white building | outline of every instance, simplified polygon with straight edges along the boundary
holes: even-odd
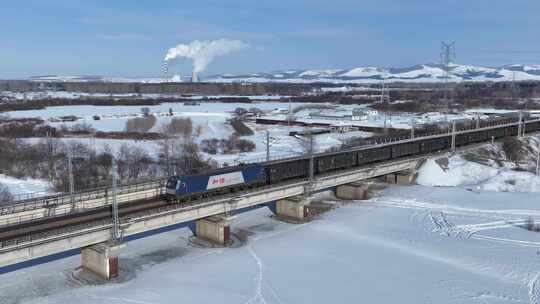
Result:
[[[371,118],[376,118],[374,117],[378,116],[378,111],[374,109],[368,108],[357,108],[352,110],[352,120],[354,121],[358,121],[367,120]]]

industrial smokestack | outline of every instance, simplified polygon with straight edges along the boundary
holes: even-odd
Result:
[[[198,73],[194,71],[192,74],[191,82],[194,83],[199,82],[199,80]]]
[[[206,41],[195,40],[189,44],[180,44],[173,48],[170,48],[164,59],[165,63],[180,57],[189,58],[193,60],[193,68],[192,81],[194,82],[198,81],[198,74],[204,71],[208,65],[215,57],[224,55],[248,47],[248,45],[239,40],[218,39],[220,40]]]

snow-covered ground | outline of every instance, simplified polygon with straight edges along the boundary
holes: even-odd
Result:
[[[288,110],[289,104],[270,102],[263,103],[203,103],[199,106],[188,106],[178,103],[166,103],[161,105],[149,107],[152,113],[168,113],[170,107],[173,111],[174,117],[189,118],[193,121],[194,129],[201,128],[201,134],[195,138],[199,143],[206,139],[226,139],[235,132],[226,120],[232,117],[232,112],[237,108],[256,108],[268,112],[277,110],[282,112]],[[74,115],[83,118],[76,122],[49,122],[50,125],[58,127],[62,125],[71,126],[82,122],[91,124],[97,131],[124,131],[127,120],[141,114],[141,106],[133,106],[118,107],[110,106],[61,106],[39,110],[19,111],[7,112],[9,116],[14,118],[33,117],[40,117],[46,120],[56,117]],[[291,127],[275,125],[258,125],[254,123],[249,123],[250,128],[254,129],[255,135],[244,137],[256,143],[256,150],[252,152],[238,155],[206,155],[221,163],[250,162],[266,158],[266,131],[269,131],[272,138],[271,153],[272,158],[295,155],[305,151],[300,141],[290,136],[289,131],[303,131],[303,127]],[[98,150],[103,149],[107,146],[115,151],[119,149],[122,144],[131,144],[143,148],[152,155],[157,156],[159,152],[159,146],[157,141],[116,140],[108,139],[72,138],[66,138],[62,141],[76,141],[94,145]],[[342,134],[326,134],[316,136],[316,148],[319,152],[335,146],[339,146],[345,139],[353,137],[365,137],[371,134],[366,132],[351,132]],[[326,114],[350,115],[353,106],[345,106],[337,109],[324,111],[307,109],[296,113],[297,118],[315,121],[318,119],[311,119],[310,114],[314,111]],[[159,132],[161,126],[169,122],[172,117],[158,115],[156,124],[151,131]],[[301,103],[294,103],[292,108],[308,105]],[[284,115],[276,114],[271,116],[279,120]],[[93,115],[100,115],[102,120],[94,120]],[[29,141],[37,141],[41,139],[29,139]],[[316,106],[325,104],[309,104]],[[335,119],[329,123],[336,123]]]
[[[190,106],[179,103],[165,103],[154,106],[90,106],[86,105],[78,106],[69,106],[49,107],[45,109],[38,110],[18,111],[6,112],[5,114],[14,118],[39,117],[46,120],[57,117],[74,115],[83,119],[72,123],[50,123],[56,126],[62,124],[70,125],[82,122],[90,123],[97,129],[103,131],[122,131],[125,127],[126,121],[134,116],[141,114],[141,108],[145,107],[149,108],[152,113],[168,113],[171,108],[176,117],[190,117],[194,123],[198,123],[205,124],[215,122],[222,122],[231,117],[231,113],[237,108],[258,108],[262,110],[272,110],[277,108],[286,109],[288,104],[273,102],[266,102],[262,103],[202,103],[198,106]],[[156,129],[170,117],[159,116]],[[101,120],[93,121],[93,115],[98,115],[103,116]]]
[[[11,194],[17,199],[21,199],[49,194],[51,193],[53,186],[48,182],[43,180],[35,179],[30,178],[22,179],[17,178],[0,174],[0,185],[6,186]]]
[[[200,100],[208,98],[210,99],[225,98],[247,98],[251,100],[263,100],[267,101],[278,100],[289,96],[275,95],[199,95],[187,96],[180,94],[153,94],[149,93],[141,94],[118,94],[96,93],[87,93],[71,91],[51,91],[43,90],[45,91],[26,92],[0,91],[0,97],[4,97],[16,100],[40,100],[53,98],[66,99],[97,98],[122,98],[145,99],[181,98],[183,99]]]
[[[537,161],[538,149],[540,149],[540,137],[526,137],[519,140],[525,144],[521,149],[520,162],[509,161],[501,143],[490,144],[462,153],[451,154],[433,158],[426,161],[418,172],[417,183],[424,186],[445,187],[466,187],[472,191],[522,192],[540,192],[540,177],[534,174]]]

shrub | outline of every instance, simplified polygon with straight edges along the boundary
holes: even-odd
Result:
[[[508,159],[512,161],[518,161],[520,157],[520,153],[522,145],[522,144],[519,140],[514,137],[509,137],[504,139],[503,144],[503,150],[505,153]]]
[[[133,118],[126,121],[125,131],[128,132],[147,132],[155,126],[157,119],[154,115],[149,115],[149,116]]]
[[[164,125],[162,129],[163,132],[167,134],[174,135],[180,135],[184,137],[184,138],[188,138],[192,136],[193,132],[193,124],[191,119],[189,118],[173,118],[169,123]]]
[[[96,131],[91,124],[85,123],[77,123],[70,127],[71,132],[76,133],[84,134],[88,134],[92,133]]]
[[[0,184],[0,205],[5,205],[12,201],[13,201],[14,197],[13,196],[10,192],[8,188],[4,185]]]
[[[244,136],[253,135],[254,133],[249,127],[244,124],[241,120],[237,119],[234,119],[230,121],[230,123],[233,128],[238,136]]]
[[[233,135],[228,138],[219,140],[217,139],[203,140],[201,143],[201,151],[210,154],[214,155],[220,152],[224,154],[229,154],[239,152],[250,152],[254,150],[256,146],[255,143],[249,140],[239,138]]]

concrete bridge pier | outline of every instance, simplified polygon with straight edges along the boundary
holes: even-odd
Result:
[[[376,193],[387,187],[379,183],[368,183],[359,181],[348,184],[341,185],[336,188],[335,194],[337,198],[344,200],[366,200],[370,199],[376,195]]]
[[[120,252],[125,246],[125,244],[117,244],[101,243],[81,249],[81,257],[82,267],[94,273],[107,280],[118,277],[119,273],[118,260],[118,256]]]
[[[225,215],[216,215],[205,218],[197,220],[195,229],[194,234],[199,238],[209,241],[214,244],[222,246],[226,246],[231,243],[230,232],[230,225],[234,218],[233,216]]]
[[[345,200],[361,200],[368,199],[368,185],[362,182],[353,182],[353,183],[337,186],[336,189],[335,194],[337,198]]]
[[[306,222],[309,218],[309,210],[308,206],[311,200],[303,196],[296,196],[278,200],[276,203],[276,215],[281,218],[301,222]]]
[[[415,178],[415,174],[416,174],[414,170],[406,170],[408,171],[403,171],[390,174],[387,175],[383,177],[384,182],[391,184],[404,185],[408,185],[413,183]]]

